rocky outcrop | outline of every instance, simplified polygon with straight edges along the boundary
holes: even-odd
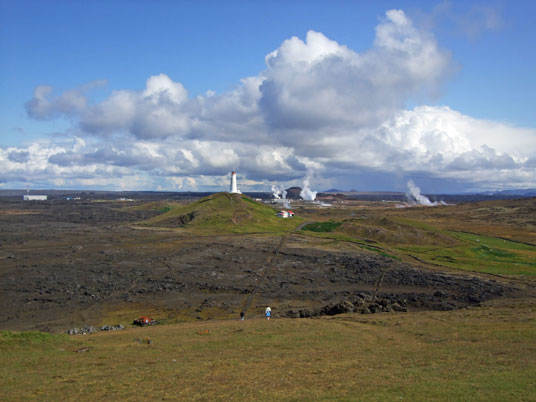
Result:
[[[95,333],[101,331],[112,331],[123,330],[124,326],[120,324],[118,325],[105,325],[99,328],[97,328],[93,326],[84,327],[80,328],[72,328],[66,331],[67,334],[72,335],[82,335]]]
[[[322,316],[332,316],[347,313],[352,313],[371,314],[383,312],[408,312],[408,305],[406,299],[380,298],[376,298],[371,295],[367,295],[360,293],[352,300],[342,300],[341,302],[328,304],[320,308],[314,309],[303,309],[297,310],[295,309],[289,310],[280,316],[291,318],[308,318]]]

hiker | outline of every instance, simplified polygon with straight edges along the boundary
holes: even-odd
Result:
[[[270,321],[271,312],[271,308],[268,306],[265,311],[265,315],[268,321],[269,319]]]
[[[240,318],[243,322],[245,318],[245,314],[244,311],[241,311],[240,314]]]

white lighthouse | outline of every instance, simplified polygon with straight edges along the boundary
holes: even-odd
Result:
[[[231,175],[230,193],[235,193],[239,194],[241,193],[238,189],[237,187],[236,174],[234,170]]]

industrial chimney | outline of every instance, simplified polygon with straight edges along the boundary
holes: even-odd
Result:
[[[236,174],[234,170],[231,175],[230,193],[235,193],[239,194],[241,193],[238,189],[237,187]]]

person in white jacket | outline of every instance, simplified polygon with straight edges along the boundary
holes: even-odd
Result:
[[[269,319],[270,321],[271,312],[271,308],[268,306],[265,311],[265,315],[268,321]]]

